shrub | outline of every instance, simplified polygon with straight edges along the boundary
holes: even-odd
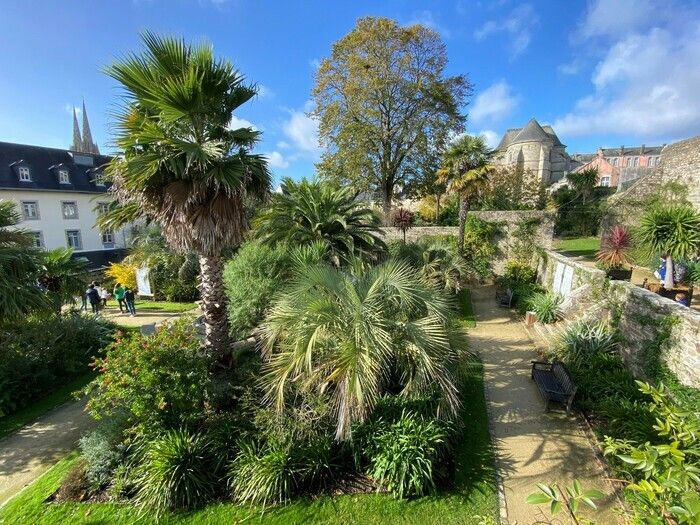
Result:
[[[121,283],[123,287],[127,287],[136,290],[137,288],[136,276],[137,266],[126,262],[120,263],[111,263],[109,267],[105,271],[105,275],[114,280],[115,283]]]
[[[370,459],[369,475],[381,486],[399,498],[416,495],[423,495],[434,490],[435,486],[434,479],[435,470],[446,439],[445,431],[436,421],[423,419],[413,412],[404,412],[397,421],[379,430],[374,439],[374,450]]]
[[[138,489],[136,500],[140,505],[152,508],[159,512],[167,510],[194,509],[209,501],[216,493],[221,465],[216,451],[206,436],[200,433],[193,433],[185,429],[166,431],[155,439],[144,441],[139,464],[136,470],[136,482]]]
[[[151,262],[149,275],[155,299],[179,302],[187,302],[199,299],[198,279],[199,263],[196,257],[191,254],[181,255],[162,252]]]
[[[86,478],[92,490],[97,490],[104,487],[110,482],[113,471],[123,457],[123,453],[121,445],[121,424],[114,419],[102,421],[98,428],[83,436],[79,442],[82,457],[85,461],[85,470]]]
[[[560,295],[551,293],[536,293],[527,299],[527,308],[535,313],[539,322],[546,324],[553,323],[557,318],[559,309],[562,299]]]
[[[616,225],[604,236],[602,245],[596,256],[597,261],[605,267],[615,269],[631,263],[630,251],[631,247],[631,237],[629,231],[622,226]]]
[[[238,339],[246,337],[259,324],[273,296],[278,290],[286,277],[290,260],[287,249],[283,246],[272,248],[256,241],[244,243],[232,260],[227,263],[224,272],[224,280],[228,302],[229,321],[232,335]]]
[[[492,261],[498,251],[495,241],[498,236],[502,232],[500,226],[494,223],[488,222],[477,218],[472,215],[468,215],[465,228],[465,235],[464,256],[468,264],[476,274],[483,278],[491,277],[492,271]]]
[[[90,360],[100,352],[111,341],[114,325],[94,317],[72,313],[67,315],[44,318],[29,318],[23,322],[5,326],[0,332],[0,417],[10,414],[55,390],[80,375],[89,371]]]
[[[209,378],[209,360],[200,350],[201,343],[191,319],[183,318],[173,323],[159,327],[153,335],[145,337],[138,333],[124,335],[109,347],[105,358],[96,358],[94,366],[103,373],[91,383],[86,390],[93,395],[87,404],[94,417],[99,419],[125,413],[129,425],[137,425],[142,432],[159,432],[161,428],[172,429],[197,422],[204,417],[204,405]]]
[[[584,321],[579,321],[566,329],[560,336],[557,344],[564,354],[568,362],[583,360],[588,360],[598,354],[605,354],[616,355],[619,344],[619,339],[617,334],[607,323],[601,322],[591,324]]]
[[[508,260],[506,263],[503,278],[508,286],[512,287],[522,283],[530,283],[534,282],[536,275],[536,270],[534,269],[528,264],[524,262],[515,260]]]

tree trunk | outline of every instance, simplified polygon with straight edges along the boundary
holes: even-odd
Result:
[[[226,303],[226,298],[223,280],[223,258],[219,256],[199,256],[201,279],[201,307],[204,313],[204,325],[205,329],[204,348],[207,353],[217,358],[221,358],[227,355],[231,349]]]
[[[391,226],[391,216],[392,200],[393,188],[386,182],[382,184],[381,193],[383,209],[383,222],[385,226]]]
[[[460,195],[459,200],[459,222],[458,245],[459,254],[464,255],[465,229],[467,215],[468,209],[468,201],[464,196]]]
[[[667,290],[671,290],[675,287],[674,276],[674,266],[672,257],[669,254],[666,259],[666,269],[664,282],[664,286]]]
[[[435,223],[437,224],[439,223],[440,215],[440,204],[441,194],[437,192],[436,197],[436,210]]]
[[[406,229],[402,229],[403,235],[403,243],[405,246],[406,242]]]

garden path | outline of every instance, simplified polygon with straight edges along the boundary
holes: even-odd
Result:
[[[24,427],[0,440],[0,507],[50,468],[55,463],[75,448],[78,440],[91,426],[93,421],[85,409],[85,399],[71,402],[56,408],[40,417],[33,423]],[[182,314],[177,313],[159,313],[138,315],[134,318],[117,314],[105,316],[123,326],[141,326],[147,324],[159,324]]]
[[[470,345],[483,359],[488,409],[492,436],[496,449],[498,468],[502,482],[508,523],[512,525],[529,525],[543,519],[541,509],[526,502],[527,495],[537,491],[536,483],[571,485],[573,479],[579,479],[585,488],[597,488],[606,494],[605,500],[599,503],[599,510],[591,515],[599,523],[611,524],[620,521],[614,510],[618,505],[612,486],[605,478],[604,470],[596,457],[593,447],[576,418],[567,416],[565,412],[556,410],[546,413],[537,388],[530,378],[530,361],[537,357],[536,349],[527,334],[522,323],[509,311],[496,305],[494,287],[486,286],[473,290],[472,297],[477,326],[469,331]]]

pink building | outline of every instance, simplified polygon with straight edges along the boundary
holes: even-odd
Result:
[[[647,173],[653,168],[659,165],[661,152],[665,145],[649,147],[643,145],[639,147],[626,148],[624,145],[619,148],[599,148],[595,154],[575,154],[571,156],[572,161],[577,165],[573,171],[578,172],[590,168],[597,168],[599,172],[599,186],[605,186],[616,187],[620,184],[629,181],[634,180]]]

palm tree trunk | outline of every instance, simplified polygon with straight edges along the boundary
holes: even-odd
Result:
[[[435,223],[437,224],[439,223],[440,213],[440,202],[441,194],[437,192],[436,197],[436,210]]]
[[[207,353],[218,358],[225,357],[231,348],[226,303],[226,298],[223,280],[223,258],[219,256],[199,256],[201,279],[201,307],[204,313],[204,323],[205,329],[204,348]]]
[[[666,269],[664,283],[664,289],[670,290],[675,287],[674,276],[674,266],[672,257],[669,254],[666,259]]]
[[[462,195],[460,195],[459,200],[459,222],[458,245],[459,254],[464,255],[465,229],[467,215],[468,209],[468,203],[466,198]]]

